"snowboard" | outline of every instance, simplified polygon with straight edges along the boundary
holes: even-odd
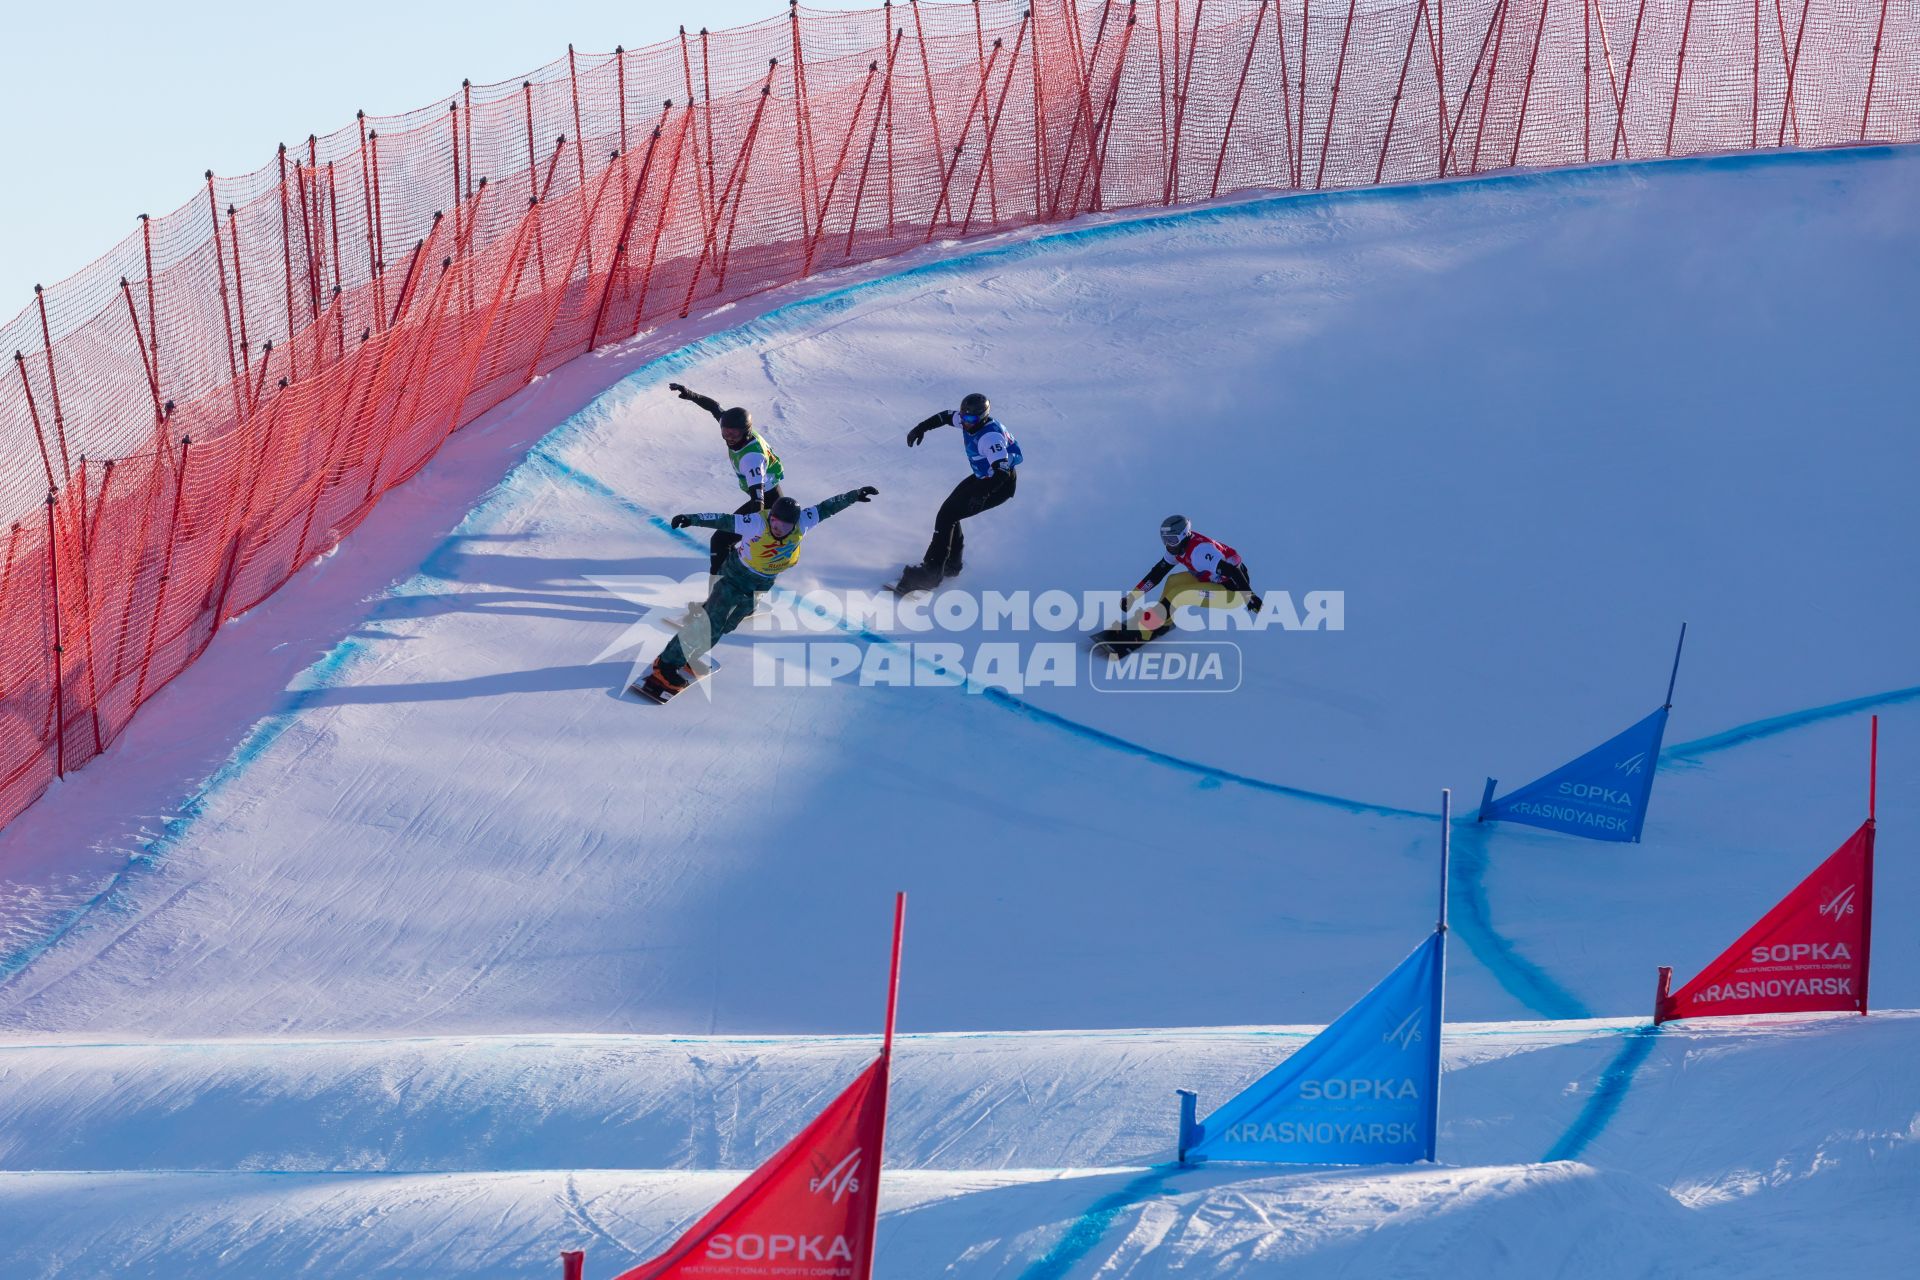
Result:
[[[1151,641],[1173,630],[1173,622],[1169,621],[1152,632],[1144,635],[1136,627],[1117,627],[1104,629],[1090,636],[1090,644],[1094,651],[1111,659],[1123,658]]]
[[[709,655],[701,665],[684,668],[691,676],[686,684],[676,690],[660,679],[656,669],[649,667],[646,675],[629,686],[628,692],[656,705],[663,705],[712,675],[722,665]]]
[[[897,598],[905,598],[911,595],[930,593],[936,587],[918,585],[910,582],[909,578],[916,573],[918,566],[906,566],[897,580],[881,584],[883,588],[891,593]]]
[[[896,581],[882,583],[883,588],[899,598],[917,594],[923,594],[936,590],[943,584],[956,578],[961,573],[961,566],[957,563],[943,573],[937,581],[924,585],[910,580],[923,576],[923,565],[905,565]]]

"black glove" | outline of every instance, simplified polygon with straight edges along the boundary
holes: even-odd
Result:
[[[669,389],[674,392],[683,400],[693,400],[696,394],[684,385],[676,382],[669,382]]]
[[[870,501],[879,491],[875,486],[863,486],[855,491],[855,501],[863,503]]]
[[[1259,595],[1249,592],[1248,594],[1247,607],[1250,613],[1257,616],[1261,611],[1263,607],[1263,603],[1262,599]]]
[[[765,504],[763,495],[756,491],[750,494],[746,507],[746,514],[759,514],[763,509]]]
[[[917,446],[922,442],[927,430],[921,426],[916,426],[907,432],[907,443],[909,447]]]
[[[690,526],[693,522],[693,516],[686,514],[677,514],[671,517],[670,523],[673,528],[678,529],[682,529]]]

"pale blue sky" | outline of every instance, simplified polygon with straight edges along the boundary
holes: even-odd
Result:
[[[784,13],[786,0],[543,0],[502,4],[492,0],[334,0],[328,3],[240,3],[236,0],[18,0],[0,27],[0,321],[30,304],[35,282],[50,285],[78,270],[136,227],[138,213],[169,211],[193,196],[204,171],[246,172],[271,160],[276,146],[344,125],[358,108],[377,115],[428,105],[456,89],[464,76],[480,83],[506,80],[563,54],[569,40],[584,52],[634,48],[673,36],[680,24],[718,29]],[[810,8],[868,8],[879,0],[806,0]]]

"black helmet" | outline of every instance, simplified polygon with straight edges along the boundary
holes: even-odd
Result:
[[[752,420],[747,410],[740,407],[733,407],[724,410],[721,415],[720,426],[723,431],[735,431],[750,432],[752,428]]]
[[[1172,515],[1163,520],[1160,526],[1160,536],[1163,543],[1169,550],[1175,550],[1183,544],[1192,532],[1191,522],[1184,515]]]
[[[989,417],[990,411],[988,398],[982,393],[974,392],[963,397],[959,410],[960,423],[965,428],[971,429],[976,428]]]
[[[783,495],[774,502],[769,510],[770,519],[778,520],[793,526],[797,526],[802,512],[801,506],[797,500],[790,496]]]

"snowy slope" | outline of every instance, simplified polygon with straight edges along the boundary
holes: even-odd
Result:
[[[1217,1100],[1303,1032],[913,1037],[903,1051],[886,1226],[887,1274],[1233,1274],[1281,1258],[1331,1274],[1416,1270],[1427,1249],[1464,1247],[1508,1274],[1656,1274],[1679,1239],[1732,1274],[1807,1272],[1812,1222],[1850,1214],[1844,1246],[1868,1270],[1894,1256],[1882,1209],[1916,1195],[1916,1101],[1893,1084],[1913,1050],[1910,1018],[1637,1034],[1660,962],[1689,975],[1845,837],[1865,813],[1866,715],[1883,715],[1875,1002],[1920,1006],[1920,879],[1903,850],[1920,806],[1919,596],[1909,382],[1920,152],[1872,151],[1635,166],[1237,205],[1025,239],[748,317],[723,313],[562,376],[478,424],[337,552],[220,638],[107,755],[0,833],[0,1168],[0,1219],[12,1274],[184,1275],[215,1264],[334,1274],[542,1274],[569,1240],[629,1259],[693,1212],[828,1096],[871,1043],[634,1039],[873,1032],[878,1020],[889,891],[911,892],[902,1026],[911,1032],[1329,1021],[1431,927],[1441,786],[1468,812],[1488,771],[1514,785],[1588,748],[1657,706],[1679,621],[1693,628],[1644,844],[1620,847],[1458,824],[1448,1014],[1474,1022],[1451,1041],[1443,1170],[1163,1175],[1176,1082]],[[713,694],[655,709],[620,700],[640,611],[606,579],[700,573],[705,551],[661,518],[737,502],[709,422],[663,390],[671,378],[754,408],[807,501],[865,482],[882,493],[811,534],[791,588],[871,589],[914,555],[962,463],[951,431],[907,451],[906,426],[980,388],[1026,447],[1019,497],[971,527],[964,587],[1118,591],[1154,559],[1158,518],[1177,508],[1245,552],[1263,591],[1344,591],[1345,630],[1250,635],[1238,695],[1155,699],[1049,686],[997,698],[955,688],[755,687],[749,635],[724,642]],[[592,382],[632,371],[526,451]],[[884,655],[915,635],[830,632]],[[673,355],[649,354],[742,319]]]
[[[1601,1021],[1448,1026],[1441,1167],[1335,1170],[1166,1166],[1178,1084],[1218,1098],[1305,1041],[1310,1028],[910,1036],[900,1045],[880,1243],[883,1275],[1252,1274],[1280,1261],[1301,1275],[1421,1273],[1442,1250],[1454,1270],[1510,1276],[1884,1274],[1919,1172],[1920,1124],[1912,1095],[1890,1087],[1885,1064],[1920,1052],[1920,1017],[1893,1015],[1670,1026],[1643,1040],[1643,1028]],[[0,1269],[11,1274],[165,1276],[268,1270],[295,1275],[550,1277],[558,1247],[587,1247],[595,1276],[639,1259],[730,1187],[734,1169],[763,1158],[866,1061],[873,1041],[496,1037],[460,1040],[15,1046],[4,1050],[6,1165],[42,1171],[0,1175]],[[1613,1108],[1599,1095],[1638,1043],[1648,1047]],[[1753,1106],[1759,1099],[1814,1099],[1818,1106]]]
[[[1915,533],[1907,433],[1892,433],[1919,264],[1904,218],[1920,176],[1910,151],[1839,156],[1626,168],[1257,205],[1030,244],[796,306],[641,369],[563,427],[398,587],[343,620],[347,636],[264,718],[217,783],[55,944],[0,988],[0,1016],[18,1028],[208,1034],[490,1030],[827,1031],[869,1027],[888,887],[916,895],[907,1028],[1230,1023],[1270,1010],[1328,1019],[1428,922],[1436,823],[1364,807],[1431,809],[1443,784],[1470,801],[1485,771],[1516,782],[1586,748],[1656,705],[1678,620],[1694,626],[1670,742],[1682,757],[1657,789],[1645,844],[1621,850],[1509,829],[1465,833],[1460,872],[1469,918],[1452,1008],[1467,1018],[1643,1010],[1656,961],[1694,966],[1853,828],[1864,808],[1864,713],[1699,753],[1682,744],[1743,723],[1913,687]],[[1255,636],[1240,695],[1155,699],[1043,687],[1026,702],[1071,724],[949,689],[754,688],[743,636],[730,679],[664,713],[616,700],[634,610],[594,577],[698,572],[700,555],[648,516],[732,501],[710,424],[662,391],[671,376],[758,407],[806,497],[869,481],[883,493],[814,534],[794,586],[872,587],[922,542],[930,511],[961,468],[953,433],[907,451],[902,425],[982,384],[1030,452],[1019,499],[976,524],[968,584],[1117,589],[1152,561],[1158,515],[1183,508],[1244,550],[1264,587],[1347,592],[1347,629]],[[69,893],[81,901],[139,850],[113,792],[116,760],[63,787],[0,837],[0,865],[25,868],[9,935],[34,940],[64,916],[42,865],[94,868]],[[120,758],[180,750],[169,711],[194,719],[272,620],[255,615],[143,724]],[[1915,806],[1915,704],[1888,701],[1883,818],[1894,832]],[[1877,953],[1882,999],[1920,1004],[1920,947],[1895,935]],[[1905,859],[1888,858],[1880,895],[1896,919],[1920,894]],[[1517,957],[1471,932],[1477,897]],[[1335,797],[1332,802],[1226,781],[1206,768]]]

